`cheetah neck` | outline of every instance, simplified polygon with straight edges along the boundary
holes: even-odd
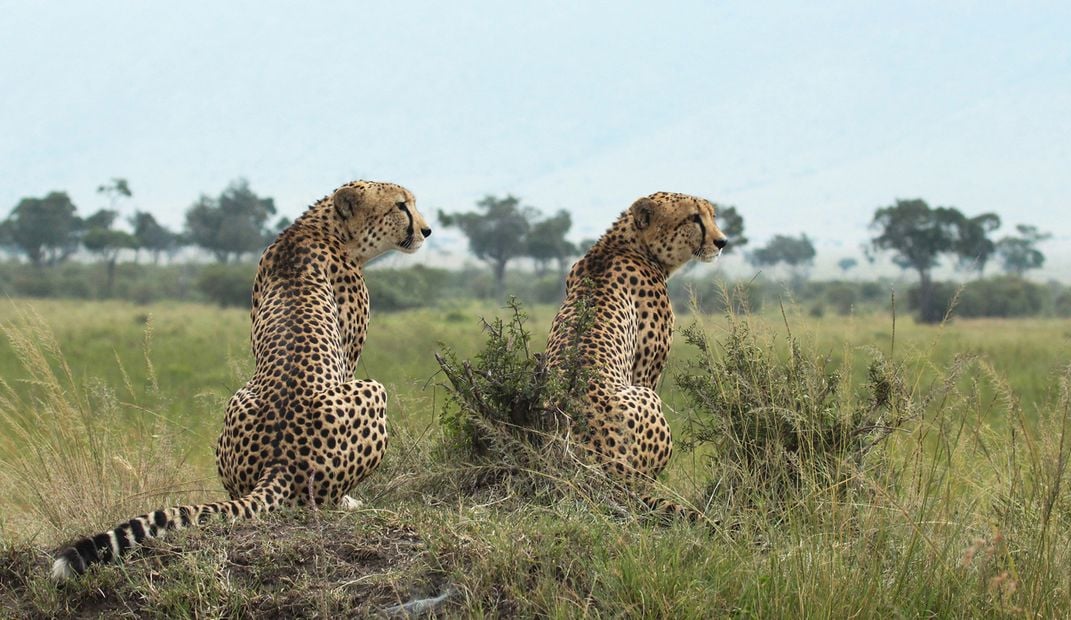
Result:
[[[588,256],[599,257],[622,256],[629,256],[642,263],[650,266],[665,277],[670,276],[671,270],[654,256],[638,236],[630,211],[624,211],[611,227],[596,243],[588,252]]]
[[[339,258],[343,260],[353,269],[361,271],[370,258],[361,254],[357,249],[357,241],[354,236],[346,227],[342,226],[332,211],[332,205],[325,200],[318,203],[309,209],[294,222],[294,226],[301,226],[309,235],[320,236],[337,249]]]

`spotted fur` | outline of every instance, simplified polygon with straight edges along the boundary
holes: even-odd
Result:
[[[335,505],[380,463],[387,445],[386,414],[387,394],[378,382],[353,380],[354,373],[364,344],[369,315],[369,299],[363,276],[364,263],[390,250],[415,252],[432,232],[416,209],[414,196],[404,188],[390,183],[352,182],[314,204],[263,253],[256,274],[252,302],[252,346],[256,364],[254,375],[230,400],[216,450],[218,472],[231,501],[168,508],[133,518],[109,531],[79,540],[59,552],[52,568],[57,580],[79,574],[92,564],[114,560],[146,540],[170,530],[200,524],[217,515],[243,519],[284,506]]]
[[[662,411],[662,402],[655,390],[664,369],[671,342],[674,317],[667,289],[667,280],[677,269],[693,259],[709,261],[717,257],[728,241],[715,222],[715,206],[707,200],[682,194],[662,192],[638,199],[573,267],[566,282],[566,299],[553,322],[547,348],[548,367],[561,367],[570,343],[578,343],[580,363],[590,368],[592,378],[588,386],[587,435],[584,442],[608,470],[629,482],[653,478],[664,469],[672,453],[672,434]],[[578,304],[583,298],[594,314],[591,328],[577,338],[574,329]],[[647,497],[653,509],[694,519],[698,517],[678,505]]]

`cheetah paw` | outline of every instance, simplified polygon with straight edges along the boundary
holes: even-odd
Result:
[[[340,502],[340,508],[345,511],[356,511],[363,507],[363,502],[348,495],[345,495]]]

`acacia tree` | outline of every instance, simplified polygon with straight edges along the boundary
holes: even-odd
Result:
[[[14,242],[12,234],[13,227],[11,221],[6,220],[0,223],[0,247],[14,255],[18,252],[18,248]]]
[[[438,217],[444,226],[459,228],[468,238],[470,251],[478,258],[488,263],[492,267],[494,283],[494,295],[497,299],[503,294],[506,267],[510,261],[525,254],[527,250],[526,240],[531,227],[531,223],[538,213],[535,209],[521,205],[520,199],[510,194],[502,198],[488,195],[476,203],[477,211],[449,214],[439,211]]]
[[[1021,278],[1027,270],[1040,268],[1044,264],[1045,256],[1036,246],[1040,242],[1051,238],[1052,234],[1040,232],[1036,226],[1019,224],[1016,228],[1020,236],[1006,236],[996,243],[996,252],[1000,256],[1004,270]]]
[[[267,227],[268,219],[277,212],[272,198],[256,196],[245,179],[238,179],[230,184],[216,199],[203,194],[186,213],[187,236],[190,242],[209,251],[221,262],[228,262],[232,256],[237,261],[245,254],[262,250],[270,240],[271,233]]]
[[[547,270],[547,264],[552,261],[556,261],[559,275],[564,278],[567,270],[569,259],[577,254],[577,246],[565,238],[572,225],[571,216],[568,211],[562,210],[555,215],[533,223],[527,237],[527,253],[535,262],[540,273],[545,274]]]
[[[845,275],[850,271],[855,268],[858,264],[858,259],[851,257],[847,257],[840,259],[837,263],[838,266]]]
[[[755,249],[748,256],[749,262],[758,267],[769,266],[773,267],[780,263],[784,263],[792,270],[794,279],[799,280],[803,278],[806,270],[812,265],[816,254],[813,244],[806,234],[802,234],[797,238],[784,235],[776,235],[763,247]]]
[[[914,269],[919,277],[919,319],[924,322],[939,322],[943,317],[943,309],[937,308],[933,302],[932,269],[937,266],[941,255],[951,255],[962,261],[974,259],[988,233],[980,218],[969,219],[953,207],[931,207],[921,199],[903,200],[898,198],[895,204],[880,208],[876,211],[870,227],[880,233],[870,241],[874,250],[894,252],[893,261],[901,267]]]
[[[963,271],[974,271],[981,277],[989,260],[996,253],[996,243],[988,236],[1001,225],[1001,219],[994,213],[985,213],[972,218],[964,218],[956,251],[959,256],[957,268]]]
[[[64,260],[77,250],[82,221],[76,214],[76,207],[65,192],[52,192],[43,198],[23,198],[13,210],[3,225],[3,236],[7,245],[26,255],[33,265],[55,264]]]
[[[288,217],[282,215],[275,223],[269,232],[272,240],[293,224],[293,221]]]
[[[107,196],[109,199],[109,208],[115,210],[116,205],[120,199],[133,197],[127,179],[115,177],[108,183],[98,186],[97,193]]]
[[[135,211],[129,220],[137,245],[137,250],[146,250],[151,254],[154,264],[158,264],[161,254],[172,254],[180,245],[181,237],[177,234],[160,224],[150,212]]]
[[[116,266],[120,251],[124,249],[133,249],[137,247],[137,239],[130,233],[112,228],[118,214],[115,210],[107,209],[102,209],[85,219],[85,230],[82,240],[83,246],[90,252],[99,256],[106,269],[106,283],[104,293],[104,297],[110,297],[113,290]]]

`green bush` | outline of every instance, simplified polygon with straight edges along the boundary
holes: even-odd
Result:
[[[377,310],[394,311],[420,307],[434,306],[439,302],[450,283],[451,274],[448,270],[417,265],[413,267],[402,269],[391,268],[380,269],[372,268],[365,271],[365,280],[369,290],[372,307]]]
[[[514,298],[527,305],[545,304],[556,305],[561,303],[564,292],[564,277],[551,273],[542,275],[515,271],[507,274],[505,281],[505,289],[508,293],[508,297]],[[488,273],[480,273],[484,270],[465,270],[464,275],[456,280],[456,290],[470,298],[492,298],[493,285]]]
[[[967,318],[987,317],[1010,318],[1036,316],[1042,313],[1050,293],[1046,287],[1015,276],[1000,276],[961,284],[946,282],[935,283],[933,297],[936,307],[944,309],[953,308],[952,315]],[[916,311],[918,307],[918,286],[909,289],[908,297],[909,307]]]
[[[859,287],[850,283],[844,282],[829,282],[826,287],[825,294],[826,300],[829,306],[839,315],[843,316],[851,314],[854,310],[859,300]]]
[[[533,303],[538,304],[552,304],[557,305],[561,303],[563,299],[565,290],[565,280],[556,274],[542,276],[531,280],[531,290],[527,298]]]
[[[200,272],[196,281],[196,287],[203,294],[205,298],[223,307],[249,307],[251,302],[253,284],[256,266],[252,264],[216,264],[205,266]]]
[[[40,268],[31,268],[23,269],[21,265],[13,265],[5,270],[7,276],[5,284],[5,293],[14,296],[21,296],[39,298],[46,298],[55,296],[57,291],[57,282],[51,270]]]
[[[719,314],[727,312],[731,306],[732,313],[741,314],[760,311],[767,300],[776,300],[781,293],[771,282],[757,280],[733,285],[725,280],[710,278],[704,279],[680,278],[671,280],[668,287],[672,304],[677,313],[684,314],[691,311],[695,307],[705,314]]]
[[[0,264],[0,292],[15,297],[86,299],[102,299],[106,280],[105,267],[98,263],[67,262],[49,267],[37,267],[27,264],[10,262]],[[177,300],[188,300],[197,297],[192,283],[202,266],[190,264],[156,265],[148,264],[121,263],[117,265],[112,298],[144,303],[166,299]]]
[[[859,293],[861,301],[868,303],[883,305],[888,304],[891,286],[891,282],[884,280],[868,281],[859,284]]]
[[[171,265],[160,265],[123,263],[118,265],[113,297],[124,299],[143,304],[166,299],[175,300],[189,300],[195,298],[197,291],[195,287],[196,279],[202,267],[198,265],[183,263]]]
[[[1071,317],[1071,291],[1064,291],[1057,296],[1054,301],[1054,313],[1058,316],[1064,318]]]
[[[732,508],[783,507],[799,498],[801,492],[817,489],[846,489],[869,452],[919,411],[909,397],[900,366],[889,362],[875,351],[864,385],[856,386],[821,353],[805,349],[799,340],[789,335],[784,352],[771,339],[759,337],[747,319],[729,315],[729,332],[719,348],[696,322],[684,330],[685,340],[699,352],[675,378],[688,403],[688,425],[682,435],[682,447],[692,450],[706,446],[700,453],[706,455],[709,478],[706,500],[719,502]]]
[[[544,355],[531,352],[530,333],[525,326],[528,316],[515,298],[508,302],[512,315],[506,320],[499,318],[483,323],[487,341],[482,351],[472,360],[459,360],[451,348],[444,346],[436,358],[447,380],[448,400],[441,419],[449,435],[455,438],[466,460],[514,464],[520,454],[515,445],[516,440],[538,449],[546,437],[557,435],[560,430],[569,429],[574,436],[581,436],[587,426],[583,414],[589,371],[581,366],[575,346],[567,352],[564,367],[554,372],[546,366]],[[581,334],[591,327],[592,312],[582,303],[577,312],[577,333]]]

